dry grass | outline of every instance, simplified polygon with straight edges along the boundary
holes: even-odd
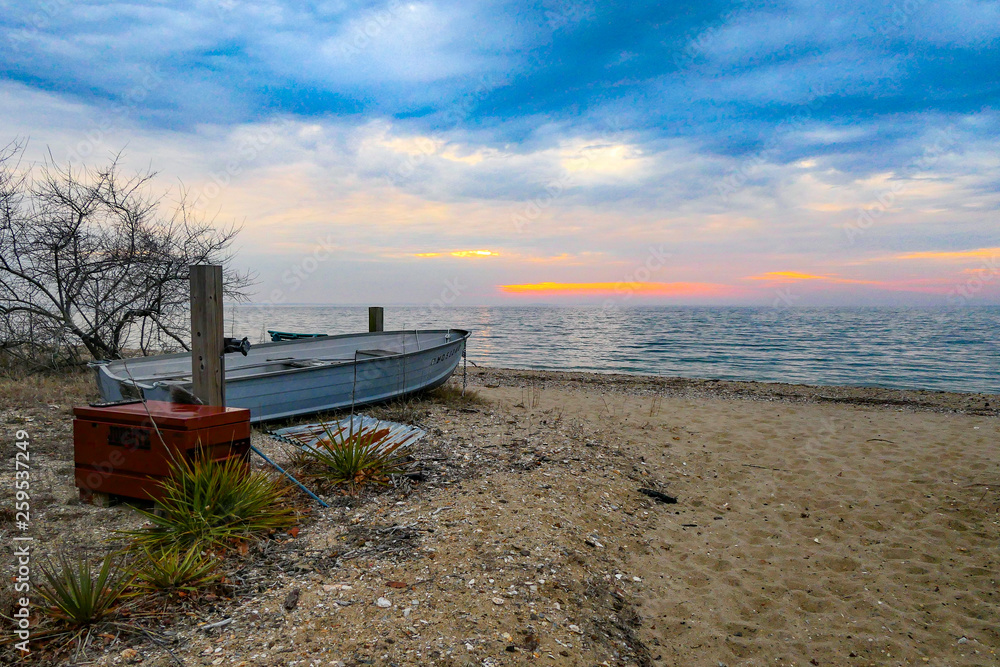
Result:
[[[419,424],[428,418],[429,412],[422,401],[411,399],[402,399],[366,408],[366,413],[379,420],[407,424]]]
[[[88,369],[67,369],[61,372],[41,373],[21,376],[17,375],[8,375],[0,376],[0,393],[4,398],[4,409],[23,409],[46,405],[66,406],[85,403],[99,398],[93,372]]]
[[[649,413],[649,417],[654,417],[658,416],[660,412],[662,407],[662,403],[663,395],[658,393],[652,396],[651,399]]]
[[[379,420],[420,426],[426,421],[430,414],[428,402],[454,409],[481,407],[490,403],[476,391],[468,388],[463,397],[461,385],[449,383],[442,386],[409,398],[395,400],[385,403],[367,406],[363,409],[365,413]],[[340,416],[348,414],[345,410],[322,416],[329,421],[334,421]]]

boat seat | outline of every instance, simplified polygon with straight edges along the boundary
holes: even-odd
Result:
[[[293,360],[284,362],[284,365],[295,368],[310,368],[319,366],[328,365],[330,362],[317,359],[305,359],[301,360]]]

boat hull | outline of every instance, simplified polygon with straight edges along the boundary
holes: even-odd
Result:
[[[380,332],[255,345],[247,357],[226,354],[225,402],[227,406],[250,409],[252,421],[258,422],[392,400],[440,386],[453,374],[462,358],[469,331],[451,330]],[[178,387],[190,391],[190,354],[180,354],[96,363],[98,386],[103,399],[110,401],[140,396],[148,400],[170,400],[171,388]]]

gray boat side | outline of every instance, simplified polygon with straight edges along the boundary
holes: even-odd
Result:
[[[458,329],[418,330],[350,334],[284,342],[266,343],[252,347],[248,356],[226,354],[226,405],[251,409],[252,421],[262,421],[389,400],[440,386],[455,372],[470,332]],[[172,385],[190,389],[190,353],[94,363],[99,389],[104,400],[116,400],[141,394],[147,400],[168,400]]]

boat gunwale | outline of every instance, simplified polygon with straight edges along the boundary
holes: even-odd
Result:
[[[460,332],[461,336],[453,340],[443,342],[429,347],[408,352],[403,352],[389,356],[373,357],[307,367],[294,367],[242,376],[228,376],[225,384],[245,382],[278,375],[289,375],[307,372],[327,370],[353,364],[357,365],[368,363],[408,357],[439,349],[461,342],[467,341],[471,335],[470,331],[458,329],[415,330],[411,329],[390,331],[332,335],[321,337],[325,341],[341,338],[377,336],[383,334],[404,334],[418,332],[430,334]],[[117,381],[132,384],[143,384],[154,385],[158,383],[167,384],[173,382],[190,385],[190,381],[178,381],[166,376],[160,379],[152,378],[121,376],[109,369],[110,365],[117,362],[128,362],[127,358],[119,360],[102,360],[92,363],[102,372]],[[258,348],[273,346],[286,346],[290,343],[314,342],[318,339],[308,339],[300,341],[283,341],[263,343],[252,347]],[[190,356],[191,352],[180,352],[167,355],[156,355],[160,359],[176,359]],[[144,357],[149,360],[155,357]],[[281,363],[276,360],[270,363]]]

